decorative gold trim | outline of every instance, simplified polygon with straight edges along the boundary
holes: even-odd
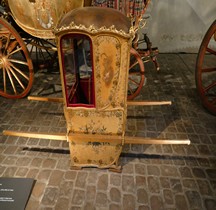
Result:
[[[77,25],[73,22],[72,21],[69,25],[60,27],[61,28],[56,28],[54,29],[54,33],[57,34],[60,32],[66,31],[69,30],[82,30],[92,34],[95,34],[101,32],[111,33],[115,33],[127,38],[131,38],[130,37],[135,35],[135,32],[133,27],[130,28],[129,33],[124,32],[126,31],[121,30],[117,30],[114,25],[113,25],[108,28],[104,26],[100,28],[96,28],[93,24],[88,27],[85,27],[87,26],[80,24],[81,25]]]

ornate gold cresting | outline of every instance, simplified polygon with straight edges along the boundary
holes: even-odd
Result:
[[[72,21],[69,25],[54,29],[54,32],[55,34],[61,32],[69,30],[82,30],[92,34],[100,33],[102,32],[113,33],[117,34],[126,38],[134,37],[135,33],[133,25],[130,29],[128,34],[125,31],[121,30],[117,30],[115,26],[113,25],[109,27],[104,26],[99,28],[95,27],[94,24],[90,25],[91,26],[87,27],[84,25],[80,25],[82,24],[77,25],[73,22]]]

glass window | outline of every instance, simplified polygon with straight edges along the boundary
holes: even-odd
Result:
[[[70,34],[62,37],[61,42],[62,63],[63,67],[63,73],[65,85],[65,90],[67,102],[67,106],[75,106],[94,107],[95,103],[94,84],[94,80],[92,60],[92,46],[90,38],[88,36],[75,34]]]

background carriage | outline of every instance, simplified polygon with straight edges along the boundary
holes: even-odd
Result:
[[[200,97],[201,102],[206,109],[213,114],[216,115],[216,57],[216,19],[210,26],[205,35],[200,46],[200,47],[197,58],[195,75],[196,85],[199,97]]]
[[[150,1],[151,0],[141,1],[137,1],[141,3],[134,4],[135,1],[78,1],[70,0],[59,3],[58,1],[50,1],[46,0],[42,1],[16,1],[12,0],[4,1],[1,1],[1,16],[0,20],[1,36],[1,47],[2,51],[1,56],[1,66],[0,78],[2,82],[0,84],[0,95],[9,98],[21,98],[27,95],[31,89],[33,82],[34,72],[33,68],[43,67],[52,64],[54,59],[57,60],[56,51],[55,37],[53,33],[53,29],[64,14],[78,7],[91,6],[109,7],[119,10],[129,18],[131,19],[131,23],[136,32],[139,28],[144,26],[143,21],[143,16]],[[141,90],[145,82],[144,69],[144,63],[150,60],[154,62],[157,69],[159,69],[156,57],[158,52],[157,48],[152,48],[149,38],[144,33],[142,40],[140,40],[137,32],[131,49],[128,86],[128,100],[135,98]],[[144,43],[146,43],[146,49],[139,49],[139,44]]]
[[[38,61],[41,57],[46,60],[46,64],[52,55],[51,49],[52,51],[55,47],[53,29],[61,16],[69,11],[78,7],[84,6],[84,1],[74,1],[70,0],[62,2],[58,1],[26,1],[2,0],[0,9],[1,13],[0,22],[0,37],[1,51],[0,62],[1,66],[0,77],[1,80],[0,85],[0,95],[9,98],[22,98],[28,94],[32,87],[34,74],[31,53],[32,52],[36,53],[36,60]],[[28,43],[32,46],[27,47]],[[49,55],[47,58],[45,54]]]

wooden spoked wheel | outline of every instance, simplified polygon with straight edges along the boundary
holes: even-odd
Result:
[[[142,60],[138,52],[133,48],[131,48],[130,53],[130,63],[129,70],[128,87],[128,94],[127,99],[130,100],[134,99],[140,92],[144,84],[145,79],[144,72],[144,65]]]
[[[210,27],[206,33],[201,44],[197,58],[196,67],[195,77],[197,90],[202,103],[205,108],[210,112],[216,115],[216,20],[215,20]]]
[[[32,87],[33,79],[33,66],[27,49],[25,44],[20,36],[14,28],[4,19],[0,17],[0,95],[7,98],[21,98],[27,95]]]
[[[54,39],[50,40],[41,39],[36,37],[31,36],[27,38],[26,37],[25,42],[29,50],[33,63],[36,68],[46,68],[53,67],[54,63],[58,61],[57,54],[57,49]]]

